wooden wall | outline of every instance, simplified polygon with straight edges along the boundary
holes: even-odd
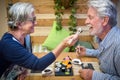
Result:
[[[54,19],[55,21],[54,8],[54,0],[13,0],[14,3],[19,1],[24,2],[28,2],[32,3],[35,7],[35,11],[37,19],[37,24],[35,28],[35,33],[31,34],[33,41],[34,44],[36,40],[35,41],[34,38],[36,39],[37,36],[39,38],[40,35],[42,38],[43,39],[47,38],[46,37],[49,33],[52,27],[53,23]],[[81,27],[87,32],[83,33],[81,34],[83,35],[87,35],[85,36],[89,35],[89,34],[86,30],[88,30],[88,28],[86,28],[84,23],[85,21],[86,16],[87,8],[86,4],[87,0],[78,0],[76,4],[78,8],[76,16],[77,16],[78,27],[79,26]],[[68,9],[64,11],[63,19],[62,23],[65,28],[68,28],[69,14],[70,16],[70,9]],[[44,40],[43,40],[41,41],[39,42],[42,43],[43,43]]]
[[[8,31],[7,23],[7,19],[6,8],[6,4],[5,6],[6,2],[5,0],[0,0],[0,39],[6,31]]]
[[[34,44],[42,44],[45,40],[47,37],[49,33],[52,28],[53,22],[55,20],[54,9],[54,0],[12,0],[13,2],[13,3],[21,1],[19,2],[28,2],[32,3],[35,7],[35,11],[37,19],[37,25],[35,27],[35,32],[31,34],[32,42]],[[85,41],[93,41],[93,37],[89,35],[88,28],[89,27],[86,27],[84,23],[85,21],[87,10],[88,9],[86,5],[86,4],[88,0],[78,0],[76,4],[77,8],[78,7],[76,16],[77,18],[77,23],[78,27],[81,27],[84,31],[84,32],[80,34],[80,40]],[[68,29],[68,24],[70,12],[70,9],[66,9],[64,12],[62,24],[64,28]],[[7,0],[7,3],[6,4],[10,3],[9,2],[9,0]],[[116,2],[119,0],[114,0],[114,2]]]

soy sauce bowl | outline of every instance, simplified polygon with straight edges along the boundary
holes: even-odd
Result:
[[[82,63],[80,59],[74,59],[73,58],[72,63],[76,65],[81,65]]]
[[[52,68],[46,68],[46,69],[42,71],[42,75],[48,75],[52,74],[53,71]]]

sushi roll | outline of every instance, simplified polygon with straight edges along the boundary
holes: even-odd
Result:
[[[67,68],[63,67],[61,68],[62,72],[65,72],[67,70],[65,69]]]
[[[59,67],[55,67],[55,72],[59,72],[60,70],[60,68]]]

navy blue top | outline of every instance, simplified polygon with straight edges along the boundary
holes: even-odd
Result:
[[[7,33],[5,33],[2,38],[0,42],[0,78],[1,76],[6,69],[12,64],[16,64],[24,67],[27,68],[35,70],[41,70],[41,71],[43,70],[51,64],[56,59],[54,54],[51,52],[50,52],[43,57],[42,58],[38,58],[35,56],[34,55],[34,54],[30,52],[22,45],[18,42],[14,40],[14,38],[11,34]]]

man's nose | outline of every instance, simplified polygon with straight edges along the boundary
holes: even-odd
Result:
[[[90,21],[88,17],[87,19],[86,17],[85,24],[89,24]]]

